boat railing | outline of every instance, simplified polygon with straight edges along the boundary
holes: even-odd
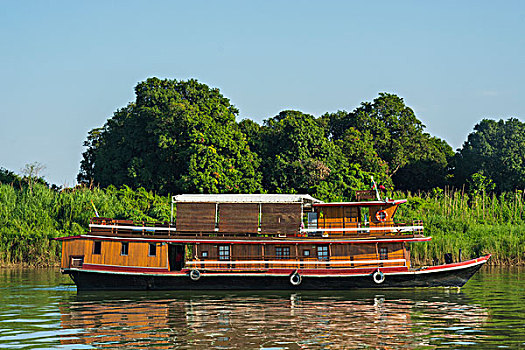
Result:
[[[248,233],[240,231],[238,232],[222,232],[217,230],[209,231],[183,231],[177,230],[175,223],[165,222],[155,222],[124,220],[96,217],[91,219],[89,227],[91,234],[112,235],[139,235],[143,236],[150,235],[187,238],[193,237],[202,238],[242,238],[246,239],[255,238],[340,238],[361,236],[381,236],[415,234],[421,234],[423,231],[422,221],[416,221],[405,223],[385,222],[374,224],[363,224],[357,223],[352,226],[340,227],[333,225],[328,227],[318,228],[298,228],[296,232],[266,232]]]
[[[379,259],[374,253],[369,255],[351,256],[340,256],[323,259],[312,257],[308,258],[304,257],[295,259],[285,258],[276,256],[254,257],[244,257],[243,259],[229,260],[215,260],[209,259],[201,260],[197,259],[185,262],[185,267],[189,269],[216,270],[245,269],[249,270],[258,269],[317,269],[344,268],[368,268],[381,266],[382,267],[405,266],[407,262],[402,255],[388,259]]]
[[[323,236],[337,237],[344,236],[349,234],[353,235],[358,234],[406,234],[422,233],[424,228],[421,220],[415,220],[408,223],[402,223],[391,221],[387,221],[379,223],[353,223],[349,225],[341,225],[340,223],[332,224],[325,224],[324,227],[310,228],[301,229],[301,233],[316,234]]]

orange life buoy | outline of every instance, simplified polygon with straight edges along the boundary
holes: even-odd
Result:
[[[380,210],[378,211],[377,211],[375,216],[378,221],[383,222],[387,221],[388,217],[388,213],[384,210]]]

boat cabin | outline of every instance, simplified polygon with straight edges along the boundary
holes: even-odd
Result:
[[[410,267],[409,252],[404,242],[423,240],[421,223],[398,224],[393,221],[397,209],[405,200],[382,200],[351,202],[325,203],[308,195],[262,194],[228,195],[181,195],[172,197],[172,222],[150,223],[104,218],[92,218],[89,234],[63,238],[62,269],[85,268],[113,271],[144,271],[155,273],[182,272],[195,269],[206,271],[266,271],[274,269],[318,269],[365,268],[397,266]]]

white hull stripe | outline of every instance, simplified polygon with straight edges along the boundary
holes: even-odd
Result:
[[[218,264],[237,265],[258,265],[262,264],[293,265],[315,265],[322,264],[326,265],[349,264],[370,264],[389,263],[406,262],[406,259],[392,259],[390,260],[355,260],[341,261],[337,260],[329,261],[288,261],[284,260],[270,261],[191,261],[184,263],[187,265],[206,265],[210,264],[214,265]]]

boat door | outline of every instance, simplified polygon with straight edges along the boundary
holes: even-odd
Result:
[[[185,245],[183,244],[168,244],[168,259],[170,271],[179,271],[184,267],[185,257]]]

